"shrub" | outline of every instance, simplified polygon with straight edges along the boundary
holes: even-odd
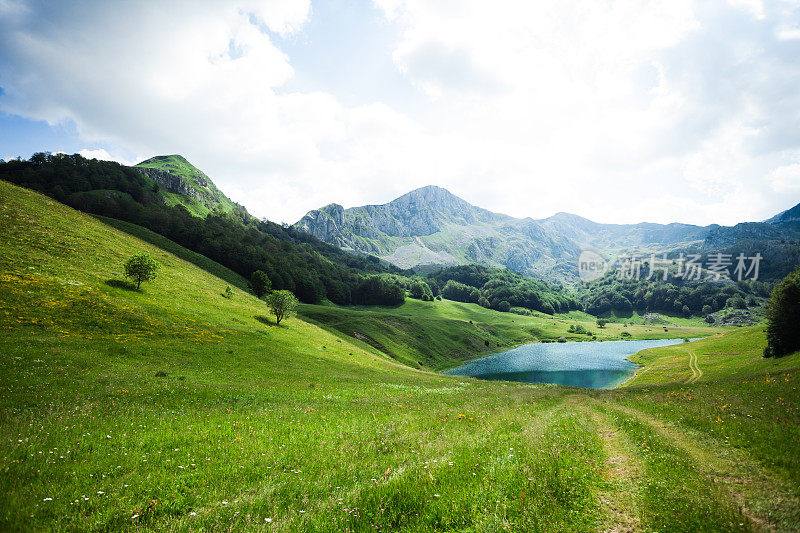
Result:
[[[411,286],[410,293],[411,291],[411,297],[425,301],[432,301],[434,297],[433,293],[430,287],[426,282],[417,280]]]

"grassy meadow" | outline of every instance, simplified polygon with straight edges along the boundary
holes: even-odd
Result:
[[[0,473],[0,530],[355,531],[788,531],[800,529],[800,415],[799,411],[800,354],[774,362],[762,360],[763,334],[758,327],[725,332],[689,325],[678,328],[610,324],[601,331],[585,317],[516,316],[451,302],[410,302],[394,310],[301,306],[300,315],[276,326],[264,303],[211,273],[179,250],[154,245],[30,191],[0,182]],[[431,372],[517,343],[572,337],[567,328],[580,322],[601,338],[617,338],[625,330],[637,338],[713,336],[707,339],[637,354],[644,369],[621,390],[599,391],[461,379]],[[136,292],[121,277],[123,260],[144,250],[160,263],[159,277]],[[221,295],[228,284],[234,287],[232,299]]]

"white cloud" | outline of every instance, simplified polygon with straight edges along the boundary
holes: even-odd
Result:
[[[780,193],[800,193],[800,162],[779,167],[773,170],[768,177],[768,182],[774,191]]]
[[[682,0],[597,2],[593,0],[528,2],[463,0],[374,0],[399,37],[388,55],[421,100],[392,106],[379,100],[345,105],[322,86],[304,87],[285,42],[314,38],[304,33],[314,12],[307,0],[159,2],[155,0],[119,3],[89,1],[77,4],[0,0],[0,110],[55,124],[72,121],[83,141],[146,157],[179,152],[209,174],[225,192],[258,215],[292,223],[310,209],[333,201],[347,205],[384,202],[415,187],[431,183],[442,185],[478,205],[519,216],[546,216],[562,209],[606,222],[671,221],[734,223],[747,218],[764,218],[799,201],[762,185],[800,144],[799,42],[788,38],[796,26],[797,10],[787,3],[740,5]],[[112,158],[118,152],[110,148],[95,156]],[[360,65],[332,65],[357,71]],[[314,50],[324,60],[327,50]]]
[[[647,220],[733,223],[763,217],[800,199],[773,198],[758,185],[786,151],[800,142],[795,132],[800,124],[800,96],[794,88],[800,72],[798,56],[772,32],[793,19],[791,10],[766,8],[755,2],[729,7],[724,3],[662,2],[478,2],[441,3],[422,0],[374,0],[404,30],[393,56],[400,71],[459,119],[446,123],[452,130],[446,135],[480,163],[490,160],[492,169],[470,176],[450,176],[449,180],[475,193],[472,198],[492,198],[494,208],[514,214],[545,216],[557,210],[570,210],[598,220],[626,221]],[[453,68],[430,68],[430,62],[441,55],[430,51],[445,50],[473,75],[453,76]],[[488,177],[505,185],[486,193]],[[483,79],[497,80],[487,91]]]
[[[83,149],[78,151],[78,154],[88,159],[94,159],[119,162],[124,165],[132,165],[136,163],[136,161],[132,161],[111,155],[107,150],[100,148],[102,149]]]

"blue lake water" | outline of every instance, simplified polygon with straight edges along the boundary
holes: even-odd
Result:
[[[475,360],[456,368],[445,371],[444,374],[473,377],[478,379],[514,381],[529,383],[549,383],[570,386],[599,389],[615,387],[632,376],[638,366],[627,359],[627,357],[645,348],[666,346],[682,342],[681,338],[654,340],[551,343],[538,343],[521,346],[508,351]]]

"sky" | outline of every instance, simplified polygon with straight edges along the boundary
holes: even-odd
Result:
[[[430,184],[442,186],[473,204],[512,216],[542,218],[563,211],[607,223],[672,222],[733,224],[767,218],[800,202],[800,2],[652,0],[495,1],[459,0],[305,0],[77,1],[0,0],[0,158],[27,157],[36,151],[66,152],[131,164],[159,154],[182,154],[254,215],[293,224],[308,211],[335,202],[346,207],[384,203],[415,188]]]

